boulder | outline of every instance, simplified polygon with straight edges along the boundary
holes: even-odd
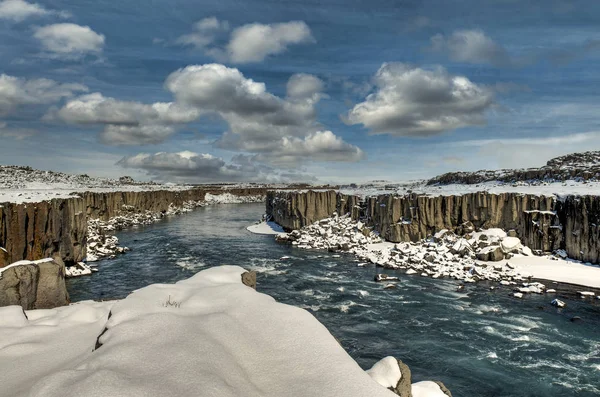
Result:
[[[490,246],[483,249],[476,254],[478,260],[485,261],[492,261],[496,262],[504,259],[504,252],[500,246]]]
[[[409,367],[404,363],[400,360],[396,360],[398,361],[398,366],[400,369],[401,377],[397,384],[395,388],[395,393],[402,397],[412,397],[411,375],[411,371]]]
[[[256,271],[246,271],[241,275],[242,283],[247,286],[251,288],[256,289],[257,282],[256,281],[256,275],[257,275]]]
[[[452,395],[451,393],[445,385],[440,381],[434,381],[439,387],[441,391],[449,397],[452,397]]]
[[[0,306],[19,305],[25,310],[42,309],[47,309],[69,304],[69,297],[66,289],[65,280],[65,270],[64,266],[51,259],[45,259],[36,261],[21,261],[14,264],[8,268],[2,271],[0,281]]]

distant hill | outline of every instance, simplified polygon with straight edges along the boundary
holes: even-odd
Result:
[[[443,174],[435,177],[427,181],[427,185],[470,184],[476,184],[485,182],[496,181],[510,183],[522,181],[524,182],[547,181],[561,181],[573,179],[584,181],[596,181],[600,180],[600,151],[589,151],[587,152],[570,154],[554,158],[548,161],[546,165],[538,168],[489,170],[482,170],[474,172],[452,172]]]

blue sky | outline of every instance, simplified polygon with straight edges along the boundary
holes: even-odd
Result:
[[[385,179],[395,181],[429,177],[448,171],[538,166],[556,155],[600,148],[599,102],[600,72],[600,3],[591,1],[518,1],[514,0],[464,1],[226,1],[46,1],[0,0],[0,163],[103,176],[131,175],[135,177],[188,182],[317,180],[323,182],[346,182]]]

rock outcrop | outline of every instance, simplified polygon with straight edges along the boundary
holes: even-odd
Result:
[[[82,260],[85,256],[87,225],[84,201],[78,197],[69,199],[55,199],[45,202],[20,204],[4,203],[0,205],[0,246],[6,250],[4,265],[22,260],[36,260],[44,258],[59,256],[65,263],[73,263]]]
[[[349,213],[353,220],[360,220],[386,240],[393,242],[415,242],[432,236],[439,231],[446,229],[462,235],[479,228],[502,228],[521,240],[523,244],[535,251],[550,252],[561,249],[566,251],[569,257],[587,262],[600,263],[600,196],[569,196],[561,200],[553,196],[542,196],[513,193],[496,194],[484,192],[445,196],[434,196],[411,194],[403,196],[388,194],[369,197],[363,200],[356,196],[350,196],[330,191],[286,192],[273,191],[267,194],[266,210],[273,220],[288,230],[298,229],[337,213],[341,215]]]
[[[24,310],[41,309],[46,309],[69,304],[69,297],[66,289],[65,280],[65,265],[51,259],[45,259],[36,261],[23,261],[4,270],[0,273],[0,306],[20,305]]]
[[[324,191],[314,191],[310,190],[305,192],[275,191],[268,191],[266,200],[267,214],[272,216],[274,221],[288,231],[298,229],[330,216],[335,212],[339,214],[352,213],[353,219],[361,216],[359,203],[360,199],[356,196],[340,194],[332,190]]]
[[[575,153],[555,158],[548,161],[546,165],[538,168],[518,169],[484,170],[473,172],[452,172],[437,176],[427,181],[427,185],[468,184],[476,184],[480,183],[498,181],[506,183],[525,182],[537,184],[547,181],[563,181],[573,179],[588,181],[598,181],[600,178],[600,151],[591,151],[582,153]]]

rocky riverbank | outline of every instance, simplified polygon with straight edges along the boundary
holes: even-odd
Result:
[[[264,195],[252,195],[238,196],[227,192],[220,194],[215,194],[207,193],[203,200],[193,200],[185,201],[179,206],[175,205],[171,203],[166,211],[155,212],[148,210],[140,212],[133,206],[124,206],[122,210],[115,216],[107,220],[97,219],[90,219],[88,222],[88,229],[87,252],[86,262],[95,262],[104,258],[112,259],[117,255],[127,252],[129,248],[120,246],[117,237],[112,234],[115,232],[130,227],[142,225],[148,225],[160,220],[167,216],[179,215],[191,211],[196,208],[217,204],[247,203],[262,202],[266,199]]]
[[[471,223],[475,229],[501,228],[519,238],[523,244],[536,252],[549,253],[561,250],[567,253],[568,257],[583,262],[600,263],[600,196],[571,196],[563,197],[513,193],[494,194],[485,192],[469,193],[462,195],[437,196],[413,194],[402,195],[390,194],[362,197],[327,191],[292,192],[272,191],[267,194],[266,213],[287,230],[294,230],[328,217],[335,212],[339,214],[349,214],[352,220],[361,221],[378,233],[384,240],[392,242],[416,242],[433,236],[442,229],[459,233],[465,223]]]
[[[578,197],[572,196],[559,200],[555,197],[508,194],[499,195],[483,193],[454,196],[383,195],[362,198],[329,191],[308,192],[269,192],[267,199],[267,216],[272,216],[277,223],[282,224],[292,232],[276,237],[282,241],[289,241],[300,248],[321,249],[354,253],[359,261],[372,263],[387,268],[405,270],[407,274],[416,274],[426,277],[450,277],[467,283],[483,280],[493,281],[514,287],[516,297],[522,297],[523,293],[541,293],[545,291],[545,285],[529,282],[531,277],[555,280],[592,287],[599,287],[600,267],[571,259],[575,257],[583,257],[595,262],[599,252],[593,248],[599,236],[595,221],[597,196]],[[318,219],[322,214],[334,208],[334,216]],[[574,249],[580,250],[572,255]]]

